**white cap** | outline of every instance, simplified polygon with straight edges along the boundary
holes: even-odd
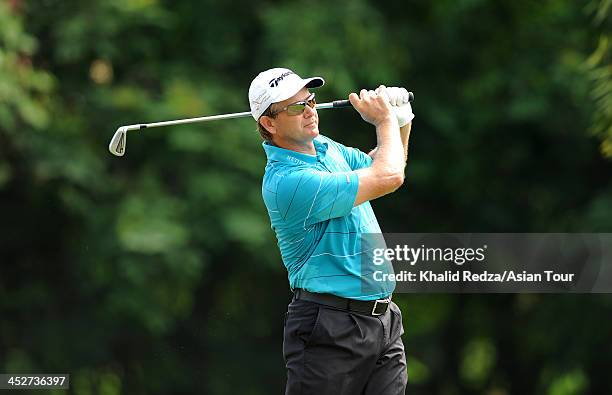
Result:
[[[319,77],[315,77],[303,79],[292,71],[285,68],[274,68],[261,72],[252,82],[249,89],[249,99],[251,114],[257,122],[261,116],[268,108],[271,104],[283,101],[293,96],[304,87],[313,88],[323,86],[325,82],[323,78]]]

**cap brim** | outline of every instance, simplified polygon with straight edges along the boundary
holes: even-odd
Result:
[[[325,82],[323,78],[319,77],[313,77],[311,78],[303,79],[294,85],[292,89],[289,89],[285,91],[272,100],[272,103],[277,103],[287,99],[291,97],[297,93],[301,89],[305,87],[308,88],[315,88],[323,86]]]
[[[320,77],[314,77],[310,78],[304,80],[308,83],[306,83],[305,87],[310,88],[317,88],[323,86],[325,83],[324,79]]]

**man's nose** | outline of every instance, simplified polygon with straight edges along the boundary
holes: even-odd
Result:
[[[316,111],[315,109],[310,107],[311,106],[306,105],[304,112],[304,116],[307,118],[311,117],[312,116],[316,113]]]

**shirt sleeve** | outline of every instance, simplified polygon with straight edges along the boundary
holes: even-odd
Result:
[[[292,172],[279,181],[277,192],[277,205],[282,218],[286,221],[294,225],[302,224],[304,227],[333,218],[341,217],[349,214],[353,207],[357,193],[359,181],[356,172],[331,173],[317,170],[308,169]]]
[[[355,170],[363,168],[370,167],[372,162],[372,158],[361,150],[355,148],[343,146],[344,150],[343,154],[349,165],[352,170]]]
[[[372,162],[372,158],[361,150],[355,148],[344,146],[343,144],[333,141],[333,142],[344,157],[349,166],[352,170],[356,170],[367,167],[370,167]]]

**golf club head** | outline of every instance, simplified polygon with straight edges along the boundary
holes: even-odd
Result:
[[[118,156],[123,156],[125,152],[127,132],[127,128],[123,126],[117,129],[110,142],[109,146],[109,150],[113,155]]]

